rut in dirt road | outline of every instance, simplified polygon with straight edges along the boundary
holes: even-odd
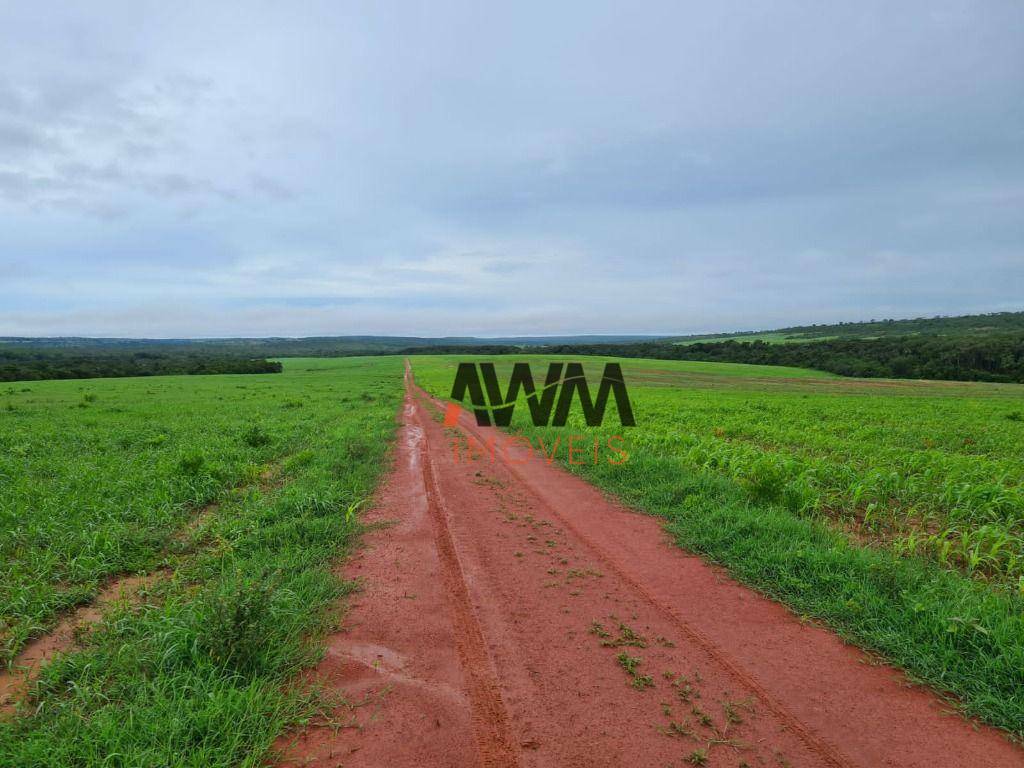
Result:
[[[346,629],[330,637],[327,656],[311,677],[344,695],[352,706],[336,713],[347,728],[314,727],[280,742],[285,765],[404,766],[800,766],[1021,766],[1024,753],[989,728],[974,728],[926,692],[910,689],[895,670],[866,664],[866,657],[824,630],[801,623],[780,606],[730,581],[723,573],[668,543],[656,520],[620,508],[586,483],[540,460],[511,465],[499,454],[472,462],[458,445],[488,439],[466,413],[455,430],[440,425],[440,405],[420,391],[409,376],[394,470],[381,491],[372,519],[393,522],[368,534],[365,548],[344,575],[363,578],[366,588],[346,617]]]
[[[448,514],[435,480],[432,459],[425,451],[422,461],[427,504],[433,518],[444,580],[450,600],[458,650],[473,715],[474,729],[482,765],[487,766],[511,766],[517,764],[517,751],[512,747],[507,715],[485,642],[474,613],[462,568],[447,523]]]

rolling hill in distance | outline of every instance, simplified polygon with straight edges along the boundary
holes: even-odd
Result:
[[[163,339],[63,337],[0,337],[0,380],[79,378],[135,375],[274,372],[280,366],[269,360],[275,358],[399,354],[511,354],[525,349],[554,354],[601,355],[777,365],[823,370],[845,376],[1024,382],[1024,312],[1001,312],[966,316],[875,320],[787,327],[782,329],[678,336],[594,334],[586,335],[486,337],[338,336],[245,338]]]
[[[701,341],[724,341],[730,339],[746,341],[760,340],[772,343],[787,343],[839,338],[866,339],[918,335],[961,336],[981,336],[998,333],[1024,333],[1024,312],[999,312],[977,315],[924,317],[909,319],[888,319],[788,327],[773,330],[743,331],[730,333],[696,334],[672,338],[678,343],[691,343]]]

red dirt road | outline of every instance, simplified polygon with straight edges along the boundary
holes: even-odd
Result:
[[[537,459],[514,465],[501,459],[459,460],[451,445],[457,433],[438,424],[440,409],[409,380],[395,464],[371,518],[392,523],[369,532],[363,551],[345,566],[344,575],[364,579],[364,589],[351,604],[344,629],[329,638],[327,655],[311,676],[351,702],[335,714],[345,727],[312,726],[279,742],[283,766],[686,766],[928,766],[1023,766],[1024,752],[994,731],[965,721],[928,692],[909,687],[901,673],[876,663],[823,629],[802,623],[779,605],[733,582],[721,571],[669,544],[657,520],[622,509],[585,482]],[[483,441],[482,431],[464,413],[457,432]]]

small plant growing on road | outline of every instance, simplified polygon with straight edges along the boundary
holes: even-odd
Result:
[[[653,678],[649,675],[642,675],[638,673],[638,668],[642,661],[639,657],[631,657],[624,651],[619,653],[616,659],[619,664],[631,677],[631,686],[638,690],[643,690],[648,687],[654,687],[654,683]]]
[[[629,646],[643,648],[647,646],[646,638],[634,632],[629,626],[622,622],[619,622],[619,637],[613,640],[605,636],[601,644],[606,647],[620,647]]]

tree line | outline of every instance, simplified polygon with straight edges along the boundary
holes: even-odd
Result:
[[[493,355],[530,353],[534,354],[585,355],[778,365],[821,370],[851,377],[928,379],[1024,383],[1024,334],[1002,334],[991,336],[911,336],[871,339],[838,339],[787,344],[772,344],[761,341],[745,342],[733,340],[685,345],[660,342],[646,342],[626,344],[564,345],[531,346],[528,350],[495,345],[438,347],[407,349],[404,354],[474,354]]]
[[[27,348],[11,349],[0,346],[0,381],[17,381],[59,379],[175,375],[279,373],[283,370],[281,362],[240,357],[146,351],[132,352],[84,352],[80,349],[45,349]]]
[[[1024,312],[996,312],[976,315],[923,317],[910,319],[887,319],[799,326],[753,331],[724,332],[676,337],[666,341],[712,341],[728,338],[740,340],[745,336],[772,333],[790,340],[820,340],[836,338],[851,338],[872,339],[882,337],[900,337],[912,335],[975,336],[1024,333]]]

